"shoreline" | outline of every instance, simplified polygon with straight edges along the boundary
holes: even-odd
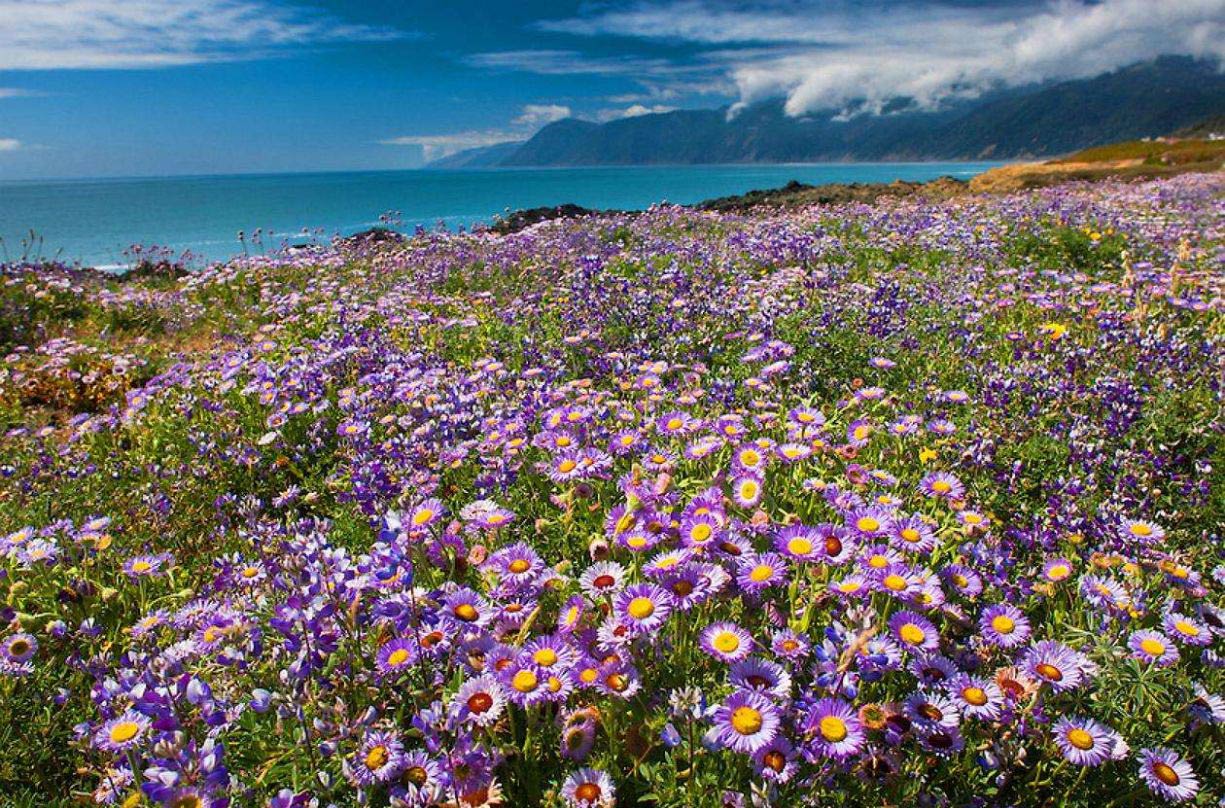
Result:
[[[919,198],[936,202],[965,195],[1006,193],[1067,183],[1152,179],[1191,172],[1200,173],[1220,171],[1225,165],[1225,141],[1170,141],[1167,153],[1188,145],[1211,144],[1208,151],[1189,161],[1171,161],[1168,153],[1151,154],[1146,158],[1114,155],[1108,150],[1137,146],[1140,142],[1101,147],[1041,162],[1010,163],[991,168],[968,179],[945,175],[927,180],[895,180],[888,182],[862,182],[809,184],[794,179],[781,186],[748,191],[679,205],[690,209],[730,214],[854,203],[871,204],[883,199]],[[643,213],[647,208],[590,208],[572,203],[518,209],[504,215],[495,214],[482,229],[498,235],[510,235],[548,221]],[[58,265],[63,269],[94,273],[114,279],[132,280],[147,275],[187,275],[193,270],[165,261],[125,265]],[[344,246],[370,246],[377,243],[408,240],[412,235],[386,227],[377,226],[334,238],[332,243]],[[292,244],[288,250],[306,249],[320,245]]]
[[[1093,161],[1078,161],[1075,155],[1043,162],[1013,163],[990,169],[967,180],[947,175],[924,181],[896,180],[886,183],[829,183],[812,185],[793,180],[783,186],[767,189],[754,189],[744,193],[713,198],[680,207],[727,213],[744,213],[763,208],[777,209],[856,202],[869,204],[884,198],[919,197],[936,200],[977,193],[1005,193],[1074,182],[1097,182],[1111,179],[1134,180],[1153,179],[1187,173],[1211,173],[1225,168],[1225,155],[1219,154],[1207,160],[1185,163],[1151,163],[1133,159]],[[489,229],[504,236],[545,221],[600,215],[638,213],[642,210],[591,209],[569,203],[518,210],[505,217],[499,217]]]

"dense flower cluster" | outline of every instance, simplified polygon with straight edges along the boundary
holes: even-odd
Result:
[[[1152,183],[1082,186],[940,203],[911,201],[735,216],[671,209],[539,225],[518,235],[422,233],[402,243],[345,244],[223,264],[188,278],[117,284],[19,266],[4,271],[23,296],[72,288],[77,309],[54,308],[40,343],[7,338],[0,402],[8,423],[0,479],[0,722],[8,733],[45,732],[48,743],[0,762],[0,789],[127,806],[519,805],[1100,804],[1110,800],[1225,800],[1225,563],[1221,542],[1225,254],[1220,177],[1190,175]],[[99,360],[126,382],[80,393]],[[79,393],[52,398],[36,393],[53,376]],[[116,320],[132,306],[158,315]]]

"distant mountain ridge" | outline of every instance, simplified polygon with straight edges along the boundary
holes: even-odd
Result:
[[[524,143],[504,143],[452,155],[430,167],[552,166],[996,159],[1048,157],[1094,145],[1166,134],[1225,112],[1225,75],[1214,62],[1167,56],[1090,78],[1003,91],[933,112],[904,111],[839,120],[833,110],[795,118],[785,115],[782,100],[757,103],[729,117],[727,109],[679,110],[598,123],[569,118],[547,125]]]

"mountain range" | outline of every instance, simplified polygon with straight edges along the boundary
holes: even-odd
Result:
[[[526,141],[503,143],[456,153],[430,164],[431,168],[477,168],[511,166],[572,166],[667,164],[1026,159],[1056,155],[1099,144],[1166,134],[1225,112],[1225,74],[1217,62],[1167,55],[1087,79],[1053,82],[992,92],[931,111],[917,109],[901,98],[880,114],[863,114],[847,118],[834,109],[797,117],[786,115],[782,99],[757,103],[729,115],[729,108],[675,110],[600,123],[572,118],[548,124]]]

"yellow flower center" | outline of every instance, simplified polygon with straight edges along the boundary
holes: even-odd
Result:
[[[878,520],[872,517],[860,517],[856,523],[856,527],[863,532],[870,533],[879,530],[880,524]]]
[[[951,484],[944,480],[938,480],[932,483],[932,490],[938,493],[948,493],[951,489]]]
[[[731,653],[736,651],[740,647],[741,642],[738,636],[734,633],[725,631],[718,634],[714,639],[712,644],[719,651],[725,653]]]
[[[841,718],[834,716],[824,716],[819,723],[819,731],[822,737],[827,741],[835,743],[842,741],[848,736],[848,729],[846,723]]]
[[[710,539],[712,532],[711,527],[705,523],[698,523],[692,528],[690,535],[692,540],[699,543],[704,542]]]
[[[1142,523],[1138,523],[1131,526],[1130,530],[1133,535],[1141,537],[1146,537],[1151,535],[1153,531],[1150,526]]]
[[[882,569],[887,566],[889,562],[888,558],[879,554],[875,554],[868,561],[869,566],[875,569]]]
[[[137,560],[132,565],[132,569],[134,572],[141,573],[149,571],[152,567],[152,564],[143,560]]]
[[[752,467],[758,465],[761,459],[759,454],[754,450],[747,450],[741,453],[740,458],[742,464],[748,467]]]
[[[904,528],[901,532],[901,537],[906,541],[910,543],[915,543],[919,541],[921,537],[919,531],[913,528]]]
[[[412,519],[413,524],[416,526],[420,526],[429,522],[434,516],[434,511],[428,508],[422,508],[415,513]]]
[[[110,740],[114,743],[123,743],[128,741],[135,737],[140,731],[140,725],[132,721],[124,721],[118,723],[111,728],[109,735]]]
[[[576,468],[577,464],[574,460],[566,459],[559,464],[558,469],[561,473],[568,473],[572,471]]]
[[[367,768],[372,771],[375,771],[387,764],[390,754],[386,746],[380,744],[370,749],[366,756],[364,761]]]
[[[799,537],[794,537],[788,541],[787,547],[789,552],[797,556],[804,556],[810,554],[813,549],[813,545],[807,538]]]
[[[1066,737],[1069,743],[1076,748],[1082,750],[1086,750],[1091,749],[1094,745],[1094,740],[1091,734],[1085,730],[1080,728],[1073,728],[1066,733]]]
[[[771,566],[763,564],[754,567],[749,574],[749,579],[754,582],[763,582],[772,577],[774,570]]]
[[[1001,614],[994,617],[991,622],[992,628],[998,633],[1007,635],[1012,633],[1015,629],[1015,621],[1009,617]]]
[[[919,627],[911,623],[907,623],[902,625],[899,631],[899,635],[903,641],[914,646],[923,643],[926,637],[925,632]]]
[[[752,480],[745,480],[740,487],[740,493],[743,499],[753,499],[757,496],[759,489],[758,484]]]
[[[554,650],[550,648],[542,648],[533,653],[533,661],[537,664],[544,666],[551,666],[557,663],[558,657]]]
[[[758,710],[747,706],[741,706],[734,710],[731,717],[732,728],[741,735],[751,735],[757,733],[763,725],[763,716]]]
[[[861,584],[855,580],[849,580],[838,583],[838,587],[839,591],[849,594],[853,594],[861,589]]]
[[[968,703],[974,706],[982,706],[988,703],[988,696],[984,690],[975,686],[970,686],[962,689],[962,697]]]
[[[1158,657],[1164,654],[1166,649],[1164,644],[1153,638],[1145,638],[1140,643],[1140,648],[1147,654],[1154,657]]]
[[[478,613],[475,607],[470,604],[465,603],[456,606],[453,613],[459,619],[466,622],[472,622],[478,619]]]
[[[1049,580],[1056,581],[1060,581],[1068,577],[1071,571],[1067,565],[1059,564],[1051,567],[1047,574]]]
[[[517,672],[512,679],[512,685],[518,692],[528,693],[534,691],[538,685],[538,679],[534,672],[525,669]]]
[[[392,652],[388,657],[387,662],[389,666],[396,667],[402,665],[407,662],[410,656],[409,651],[403,648],[399,648]]]
[[[1200,633],[1200,629],[1192,623],[1183,620],[1175,621],[1175,628],[1181,633],[1190,637],[1197,637]]]
[[[681,419],[677,418],[672,418],[667,421],[666,426],[667,430],[673,431],[679,429],[682,425]]]
[[[509,571],[516,574],[520,574],[526,572],[530,567],[530,563],[523,559],[516,559],[508,565]]]
[[[640,620],[650,617],[655,612],[655,605],[652,600],[646,597],[636,597],[631,600],[627,608],[629,615],[634,618]]]
[[[882,582],[884,586],[892,591],[901,591],[905,589],[907,585],[906,579],[900,575],[894,574],[890,574],[884,578]]]

